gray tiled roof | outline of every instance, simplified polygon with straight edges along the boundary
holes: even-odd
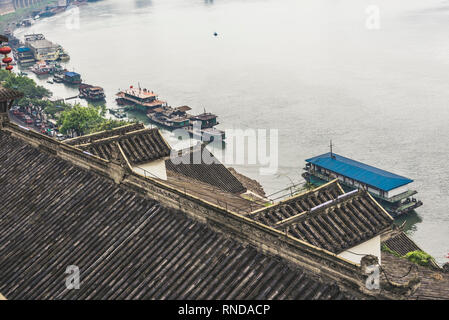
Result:
[[[125,189],[102,176],[33,147],[18,139],[0,130],[0,292],[9,299],[249,299],[338,299],[355,297],[344,292],[332,281],[321,275],[309,273],[298,267],[288,264],[279,257],[270,256],[249,245],[244,245],[229,237],[211,230],[208,226],[192,220],[183,213],[166,209],[157,202]],[[68,290],[65,286],[66,268],[69,264],[79,266],[81,282],[79,290]]]
[[[23,95],[23,93],[19,91],[14,89],[6,88],[0,85],[0,100],[5,101],[5,100],[16,99],[21,98]]]
[[[281,221],[289,218],[302,212],[304,212],[316,206],[336,198],[344,193],[337,181],[333,181],[318,188],[292,197],[277,204],[251,214],[250,217],[262,223],[269,225],[273,225]]]
[[[315,210],[309,211],[282,225],[282,229],[286,230],[291,235],[299,239],[337,254],[362,243],[382,233],[391,227],[393,220],[377,202],[365,191],[360,190],[347,196]]]
[[[207,149],[204,145],[202,145],[179,151],[179,156],[176,157],[175,162],[170,159],[166,159],[166,169],[209,184],[231,193],[242,193],[246,191],[246,189],[238,179],[211,153]],[[205,157],[212,162],[204,162]]]
[[[145,128],[142,123],[133,123],[109,130],[99,132],[91,134],[85,135],[70,139],[65,140],[64,143],[71,145],[80,145],[89,143],[106,138],[125,134],[133,131],[140,130]]]
[[[120,146],[129,162],[133,165],[137,165],[166,157],[170,155],[170,147],[163,138],[159,130],[155,128],[156,129],[144,129],[130,132],[117,136],[110,137],[103,139],[94,141],[90,143],[76,146],[81,149],[106,160],[110,160],[113,156],[116,144],[120,145]]]

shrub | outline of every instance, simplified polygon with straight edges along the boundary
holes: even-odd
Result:
[[[428,266],[430,263],[432,259],[432,257],[428,254],[422,251],[418,250],[415,251],[409,252],[404,256],[404,257],[410,261],[419,265],[426,266]]]

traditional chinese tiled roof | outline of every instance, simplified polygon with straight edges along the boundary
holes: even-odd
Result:
[[[349,178],[359,182],[365,185],[371,186],[384,191],[388,191],[411,183],[413,180],[357,161],[344,157],[334,153],[328,153],[304,160],[307,162]]]
[[[23,97],[23,93],[22,93],[19,91],[14,89],[6,88],[0,85],[0,101],[10,100],[13,99],[17,99]]]
[[[414,279],[419,279],[419,284],[416,289],[408,299],[426,300],[430,299],[435,300],[439,299],[444,300],[449,300],[449,273],[445,273],[440,270],[424,266],[420,266],[411,262],[406,259],[397,257],[389,252],[382,252],[382,268],[384,272],[381,272],[382,281],[387,281],[386,277],[388,277],[388,281],[400,284],[404,284]]]
[[[403,256],[410,252],[420,250],[418,251],[422,251],[423,250],[419,248],[414,241],[409,238],[404,232],[400,232],[382,243],[386,246],[391,250],[397,253],[402,256]]]
[[[188,149],[180,150],[175,158],[166,160],[166,166],[167,170],[204,182],[231,193],[242,193],[246,191],[245,187],[241,183],[212,153],[210,153],[204,145],[198,145]]]
[[[364,190],[356,191],[341,196],[335,200],[323,204],[285,220],[278,222],[275,227],[283,230],[294,237],[337,254],[362,243],[390,229],[394,219]]]
[[[167,175],[168,179],[165,183],[179,190],[182,190],[201,199],[240,214],[245,215],[255,210],[263,207],[263,205],[260,201],[256,202],[247,199],[239,194],[231,193],[212,185],[172,171],[167,171]]]
[[[324,275],[312,274],[277,257],[270,256],[257,249],[211,229],[206,225],[190,219],[183,213],[167,209],[155,201],[144,197],[91,170],[84,169],[55,155],[34,147],[0,129],[0,292],[8,299],[330,299],[356,298]],[[81,281],[79,290],[66,289],[66,268],[73,265],[79,268]]]
[[[70,139],[64,140],[64,143],[71,145],[80,145],[89,143],[106,138],[124,134],[138,130],[144,129],[146,127],[141,123],[132,123],[134,124],[125,125],[120,127],[91,134],[85,135]]]
[[[118,136],[114,136],[99,140],[89,143],[76,146],[83,150],[106,160],[110,160],[115,152],[118,144],[123,151],[128,161],[133,165],[137,165],[166,157],[170,155],[170,146],[167,144],[157,128],[152,129],[145,129],[129,132]]]
[[[367,192],[354,190],[346,195],[336,179],[320,187],[292,197],[269,207],[254,211],[248,217],[283,231],[296,238],[337,254],[364,242],[382,233],[391,227],[393,219]]]
[[[303,212],[307,211],[316,206],[336,198],[344,193],[343,190],[336,180],[334,180],[318,188],[294,196],[288,199],[264,209],[256,211],[249,216],[255,220],[268,225],[273,225],[282,220],[284,220]]]

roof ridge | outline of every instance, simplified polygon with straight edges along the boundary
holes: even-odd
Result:
[[[83,135],[76,137],[64,140],[63,143],[67,144],[71,144],[73,142],[77,142],[77,141],[86,139],[98,136],[100,136],[103,134],[110,132],[115,132],[123,130],[126,130],[127,128],[140,127],[141,129],[134,129],[136,130],[140,130],[143,128],[141,127],[145,128],[143,124],[141,123],[129,123],[131,124],[126,124],[122,126],[111,129],[108,129],[92,133],[85,135]]]
[[[338,181],[338,179],[334,179],[316,188],[302,192],[287,198],[275,203],[271,204],[271,205],[254,211],[249,214],[248,217],[252,217],[257,216],[261,212],[270,210],[280,206],[288,204],[290,202],[314,193],[323,189],[327,187],[329,187],[335,184],[342,192],[343,190]]]
[[[361,189],[356,189],[349,192],[339,196],[338,198],[329,200],[310,209],[288,218],[280,221],[275,224],[275,226],[281,228],[287,226],[292,223],[298,222],[309,217],[313,217],[321,214],[327,209],[336,205],[350,200],[367,192]]]
[[[148,132],[149,133],[157,132],[160,134],[158,128],[145,128],[137,130],[123,133],[124,134],[113,135],[115,136],[110,136],[100,139],[92,141],[87,143],[76,145],[76,147],[84,147],[108,142],[119,141],[127,138],[133,136],[141,134]]]

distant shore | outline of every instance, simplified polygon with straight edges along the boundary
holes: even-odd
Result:
[[[46,6],[58,4],[58,0],[45,0],[28,7],[24,8],[19,8],[14,12],[0,16],[0,31],[3,35],[7,31],[12,31],[16,28],[16,24],[21,21],[28,18],[33,18],[31,14],[33,11],[45,9]]]
[[[34,19],[34,16],[32,14],[34,11],[43,10],[48,6],[54,6],[58,4],[58,0],[45,0],[35,4],[29,7],[23,8],[19,8],[14,12],[0,16],[0,34],[4,34],[8,32],[12,34],[17,27],[17,23],[21,22],[27,19]],[[87,0],[78,0],[68,6],[76,6],[88,4]]]

